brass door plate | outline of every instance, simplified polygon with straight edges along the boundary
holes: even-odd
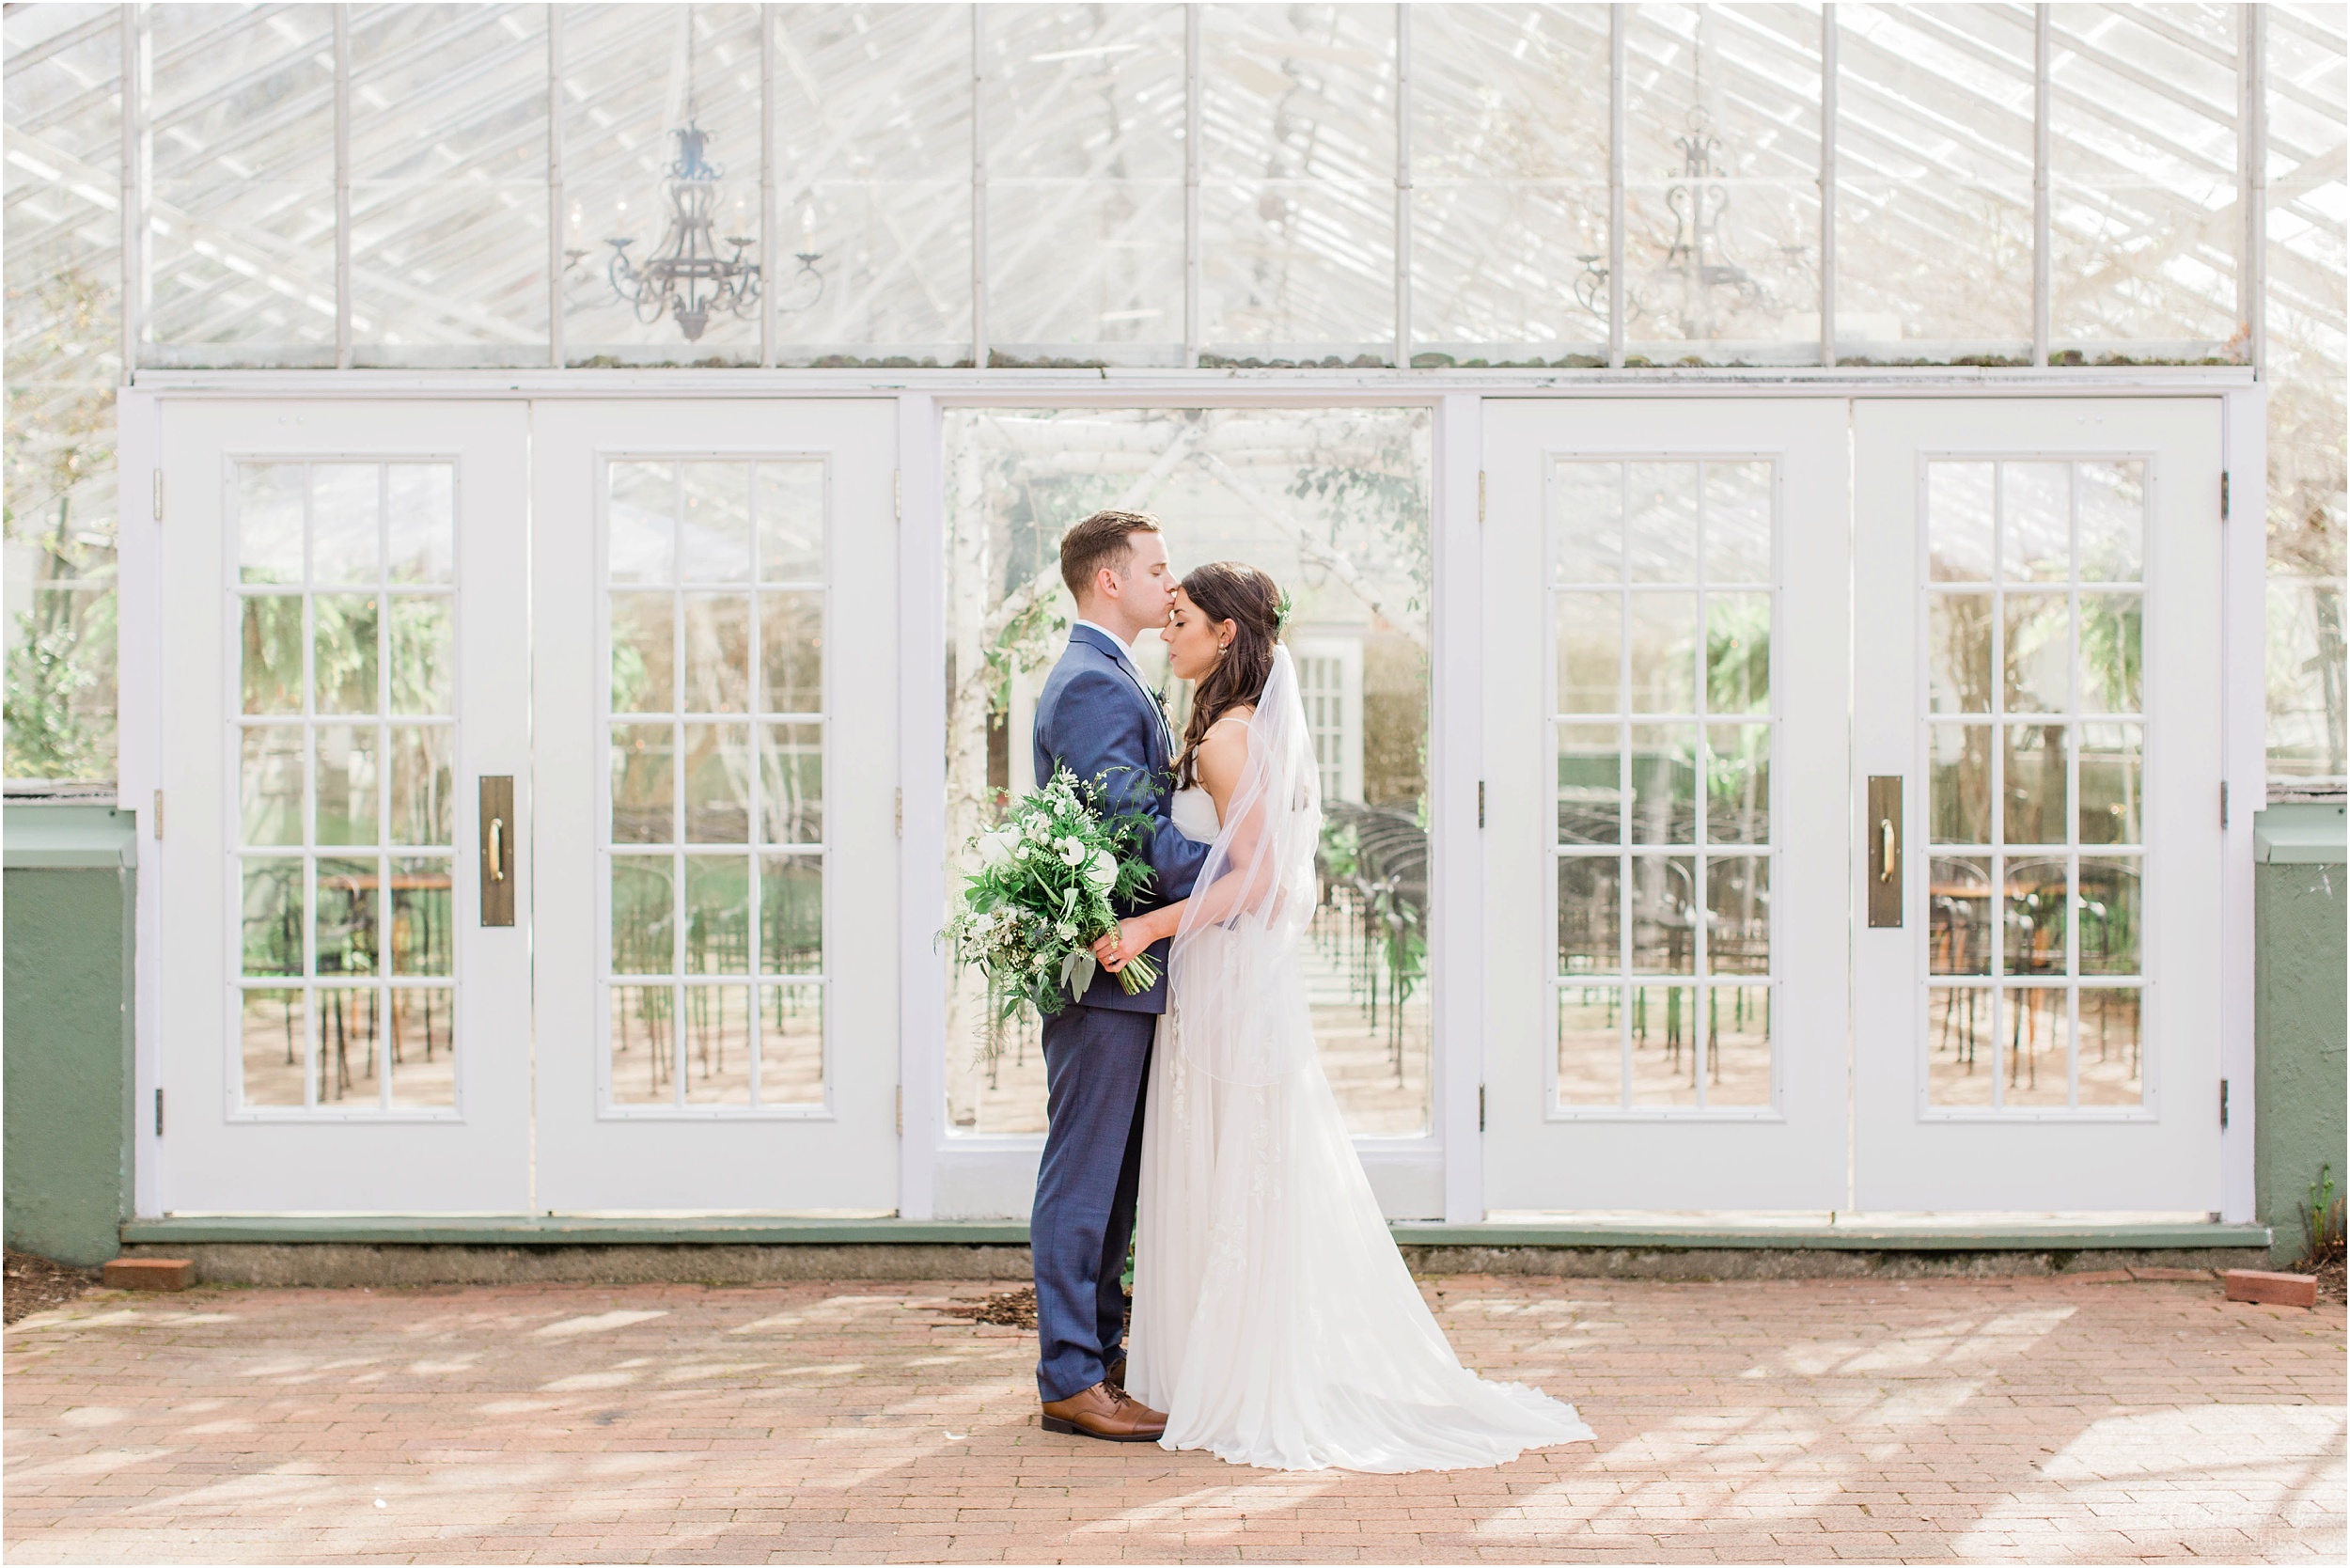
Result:
[[[480,924],[485,927],[510,927],[515,924],[516,845],[512,776],[481,776],[478,781],[479,864]]]
[[[1904,924],[1904,821],[1903,811],[1903,777],[1899,776],[1869,776],[1867,782],[1867,809],[1863,830],[1867,842],[1867,923],[1870,928],[1901,928]]]

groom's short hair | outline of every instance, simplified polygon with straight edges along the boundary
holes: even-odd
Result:
[[[1097,572],[1105,566],[1121,572],[1134,553],[1129,537],[1137,532],[1161,532],[1159,521],[1148,513],[1105,509],[1091,515],[1071,527],[1060,543],[1060,571],[1072,596],[1080,601],[1091,589]]]

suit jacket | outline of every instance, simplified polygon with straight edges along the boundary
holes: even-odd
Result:
[[[1064,765],[1082,782],[1103,781],[1108,810],[1144,809],[1153,824],[1143,855],[1157,874],[1152,888],[1120,914],[1138,914],[1187,897],[1210,847],[1185,838],[1171,823],[1171,736],[1157,700],[1115,638],[1086,625],[1073,627],[1069,647],[1048,677],[1037,705],[1033,743],[1035,772],[1041,785]],[[1100,971],[1081,999],[1085,1006],[1131,1011],[1164,1012],[1169,942],[1162,941],[1149,949],[1160,971],[1153,986],[1129,996],[1116,977]]]

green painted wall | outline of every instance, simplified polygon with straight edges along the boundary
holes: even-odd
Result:
[[[130,817],[107,808],[81,806],[25,807],[10,804],[8,813],[8,868],[5,872],[5,1228],[8,1246],[84,1266],[106,1261],[119,1251],[118,1223],[129,1214],[131,1142],[131,999],[133,902]]]
[[[2286,1264],[2301,1256],[2307,1239],[2299,1210],[2322,1167],[2328,1166],[2338,1191],[2350,1184],[2350,1079],[2345,1076],[2345,1034],[2350,1031],[2345,898],[2350,895],[2350,868],[2344,865],[2342,806],[2312,804],[2273,807],[2260,814],[2262,863],[2256,867],[2256,1215],[2275,1231],[2274,1260]]]

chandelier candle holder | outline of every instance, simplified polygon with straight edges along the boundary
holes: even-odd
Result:
[[[674,133],[678,155],[668,169],[666,186],[670,211],[666,227],[652,255],[639,264],[628,253],[633,238],[608,239],[613,250],[607,272],[616,297],[632,306],[638,320],[649,325],[671,314],[688,342],[700,340],[713,313],[746,319],[756,310],[763,286],[761,266],[744,255],[757,241],[739,236],[715,237],[713,214],[723,172],[704,157],[709,135],[692,121]],[[813,256],[802,258],[804,271],[812,271]]]
[[[1716,337],[1723,309],[1769,310],[1778,307],[1772,290],[1730,258],[1724,222],[1731,203],[1721,139],[1713,133],[1707,112],[1700,104],[1687,111],[1684,134],[1673,138],[1683,163],[1677,178],[1664,189],[1664,204],[1673,222],[1672,237],[1648,281],[1679,300],[1679,309],[1659,308],[1649,292],[1626,280],[1623,315],[1627,323],[1651,315],[1675,315],[1684,340]],[[1574,283],[1575,299],[1585,309],[1605,320],[1608,310],[1606,288],[1610,271],[1597,252],[1576,256],[1584,267]],[[1801,277],[1810,274],[1804,246],[1780,246],[1786,264]]]

